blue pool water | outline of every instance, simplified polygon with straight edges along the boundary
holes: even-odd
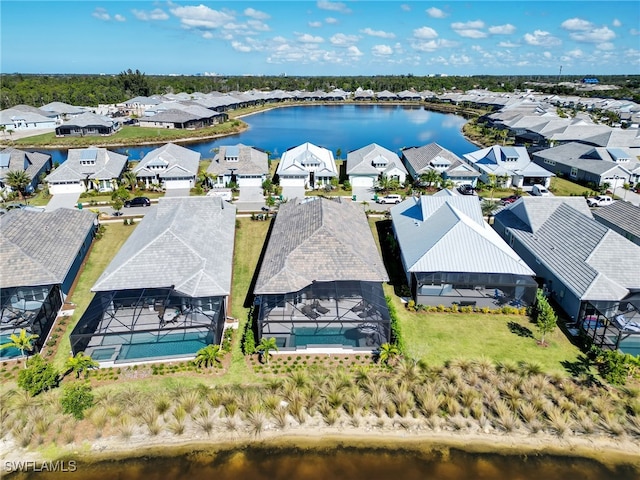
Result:
[[[306,346],[310,344],[315,345],[338,345],[357,346],[357,338],[354,336],[353,338],[345,335],[346,331],[341,328],[324,328],[320,329],[312,328],[295,328],[292,336],[294,345],[292,346],[299,347]]]
[[[190,332],[186,333],[175,333],[162,335],[158,336],[154,334],[140,334],[134,337],[130,343],[122,345],[117,361],[184,356],[194,355],[197,351],[213,342],[212,335],[208,332]]]
[[[640,338],[636,337],[629,337],[628,339],[622,340],[619,347],[622,352],[636,356],[640,355]]]
[[[16,358],[21,356],[21,352],[19,349],[12,347],[7,347],[9,348],[0,349],[0,358],[5,359],[9,359]],[[0,346],[11,342],[10,336],[6,335],[0,335]]]

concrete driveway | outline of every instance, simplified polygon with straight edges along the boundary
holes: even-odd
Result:
[[[629,190],[629,191],[624,190],[621,186],[615,189],[614,194],[620,198],[636,206],[640,206],[640,194],[638,194]]]
[[[296,198],[303,199],[305,196],[305,191],[304,187],[287,186],[283,187],[282,194],[283,198],[291,199]]]
[[[369,202],[373,201],[374,195],[375,193],[373,189],[369,187],[352,187],[352,195],[356,195],[356,200],[360,202],[364,201]]]
[[[263,190],[261,186],[243,186],[239,191],[238,201],[243,202],[248,202],[253,203],[260,202],[264,202]]]
[[[174,188],[170,189],[166,189],[164,197],[181,197],[190,196],[190,190],[187,188],[181,189],[183,188]]]
[[[51,211],[55,210],[59,208],[67,208],[71,209],[76,208],[81,193],[60,193],[52,196],[45,208],[45,211]]]

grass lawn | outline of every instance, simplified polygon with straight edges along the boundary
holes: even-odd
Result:
[[[136,227],[136,224],[128,226],[121,224],[106,224],[104,236],[100,240],[95,240],[71,294],[66,301],[76,304],[76,309],[59,342],[54,360],[54,365],[61,369],[69,356],[70,344],[69,335],[88,306],[94,295],[90,290],[91,288]]]
[[[562,362],[576,362],[581,351],[571,343],[559,328],[545,339],[548,346],[542,347],[537,344],[539,337],[535,325],[531,323],[528,316],[517,315],[408,312],[398,299],[394,299],[409,357],[425,360],[430,364],[441,364],[452,359],[477,359],[485,357],[497,362],[509,360],[515,362],[524,361],[539,364],[545,372],[567,372]]]
[[[556,196],[582,196],[585,192],[589,192],[589,196],[594,196],[598,193],[584,186],[575,183],[563,178],[555,177],[551,177],[550,191]]]

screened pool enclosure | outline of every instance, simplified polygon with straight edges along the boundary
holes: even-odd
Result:
[[[70,336],[73,354],[81,351],[102,363],[120,363],[193,357],[198,350],[209,344],[220,342],[225,319],[224,297],[220,296],[194,298],[181,295],[171,288],[142,289],[98,292]]]
[[[259,306],[258,322],[259,338],[275,338],[280,350],[303,350],[341,347],[341,348],[369,350],[375,349],[382,344],[390,341],[390,317],[381,282],[349,281],[337,281],[335,282],[316,282],[297,292],[282,294],[263,294],[256,299]]]

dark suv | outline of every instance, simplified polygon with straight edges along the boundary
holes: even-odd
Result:
[[[475,190],[473,186],[468,184],[463,184],[458,186],[458,192],[462,194],[463,195],[475,195]]]
[[[124,207],[147,207],[151,205],[150,199],[147,197],[135,197],[134,199],[128,200],[124,202]]]

